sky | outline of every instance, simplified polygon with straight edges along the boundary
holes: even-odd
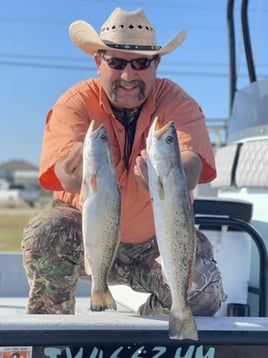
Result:
[[[98,76],[92,58],[77,48],[71,41],[68,31],[69,26],[73,21],[82,20],[89,22],[98,32],[103,24],[115,7],[120,7],[126,10],[134,10],[142,7],[148,18],[155,28],[158,44],[163,46],[184,28],[187,32],[187,38],[181,46],[170,54],[163,57],[158,71],[158,77],[168,77],[186,90],[201,106],[206,116],[208,124],[212,120],[218,123],[229,117],[229,69],[228,40],[226,22],[226,0],[163,0],[66,0],[1,0],[0,5],[0,135],[0,163],[15,159],[22,159],[38,166],[46,115],[61,94],[74,84],[82,79]],[[266,43],[268,26],[268,5],[266,0],[249,0],[249,19],[258,79],[268,74],[268,47]],[[249,84],[245,62],[240,25],[240,0],[237,0],[235,8],[237,56],[238,86],[243,87]]]

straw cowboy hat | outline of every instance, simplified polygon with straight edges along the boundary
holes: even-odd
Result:
[[[146,17],[142,9],[138,9],[134,11],[127,12],[117,7],[102,26],[101,31],[99,36],[91,25],[84,21],[75,21],[70,26],[70,36],[72,40],[80,49],[88,54],[92,55],[99,50],[109,50],[122,51],[130,53],[135,53],[143,55],[165,55],[169,53],[179,46],[184,40],[186,36],[186,31],[182,31],[163,47],[157,45],[155,31],[153,27]]]

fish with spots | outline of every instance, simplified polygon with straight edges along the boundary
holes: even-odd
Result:
[[[80,201],[82,208],[82,228],[84,247],[84,255],[85,269],[87,274],[91,275],[92,281],[90,307],[92,311],[102,311],[108,309],[116,309],[116,303],[112,295],[108,285],[108,276],[116,255],[120,239],[120,215],[121,203],[120,192],[109,143],[107,132],[103,124],[95,129],[95,121],[92,121],[86,134],[83,147],[83,171]]]
[[[187,292],[190,288],[196,248],[196,233],[193,210],[187,186],[179,148],[178,138],[173,120],[163,125],[156,116],[149,131],[146,144],[149,186],[153,209],[157,243],[158,243],[163,269],[163,274],[171,290],[172,303],[169,316],[169,338],[181,340],[183,339],[198,340],[198,333],[195,320],[190,307],[187,301]]]

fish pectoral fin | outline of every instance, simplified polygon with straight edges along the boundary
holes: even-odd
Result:
[[[159,178],[161,177],[158,177],[157,186],[157,188],[159,196],[160,199],[163,200],[165,199],[165,193],[163,184],[161,179]]]
[[[81,187],[80,196],[80,205],[83,205],[87,198],[88,194],[88,190],[89,190],[94,193],[96,193],[98,188],[97,175],[96,173],[90,176],[88,182],[86,178],[83,179]]]
[[[96,193],[98,188],[97,176],[96,172],[95,174],[91,175],[89,180],[89,184],[90,188],[93,193]]]

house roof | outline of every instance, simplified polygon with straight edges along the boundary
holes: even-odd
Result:
[[[16,159],[1,163],[0,164],[0,170],[38,170],[39,168],[35,165],[28,162],[24,160]]]

